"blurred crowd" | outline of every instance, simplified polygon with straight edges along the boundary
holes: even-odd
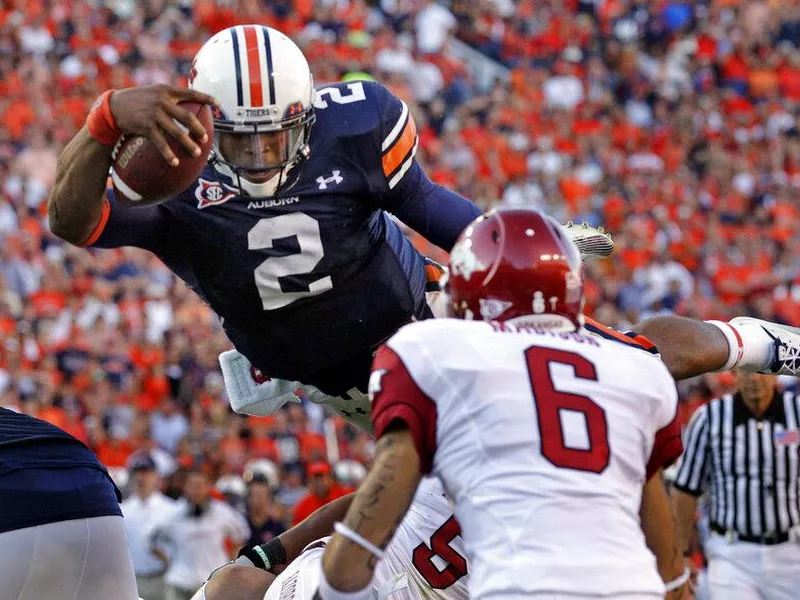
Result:
[[[588,311],[597,319],[623,329],[653,314],[674,313],[701,318],[725,318],[745,313],[800,326],[800,103],[800,4],[780,1],[500,0],[436,2],[424,0],[2,0],[0,10],[0,404],[41,416],[87,442],[126,488],[131,453],[144,449],[153,460],[168,496],[181,497],[186,474],[199,467],[234,504],[248,494],[245,478],[268,477],[268,517],[285,526],[319,476],[331,485],[356,485],[373,454],[370,437],[310,404],[292,404],[271,418],[242,418],[229,412],[216,356],[230,346],[211,312],[153,256],[138,250],[89,251],[68,246],[47,232],[46,205],[60,151],[82,124],[90,104],[105,88],[185,82],[193,54],[210,35],[233,24],[258,22],[282,29],[303,47],[318,83],[371,74],[410,104],[420,132],[419,159],[432,178],[486,207],[533,205],[557,217],[606,226],[618,244],[616,258],[588,265]],[[687,409],[733,384],[726,374],[695,379],[681,387]],[[443,252],[417,239],[423,251],[444,260]]]

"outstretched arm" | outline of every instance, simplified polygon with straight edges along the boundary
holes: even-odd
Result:
[[[640,511],[641,524],[647,545],[656,557],[659,573],[665,582],[674,581],[682,575],[684,566],[682,556],[679,550],[675,522],[670,503],[663,480],[663,472],[660,470],[652,476],[644,486]],[[681,594],[687,590],[677,589],[671,597],[668,593],[667,598],[682,598]]]
[[[345,527],[373,545],[383,549],[388,545],[396,528],[408,510],[421,477],[419,458],[411,431],[404,425],[395,425],[380,438],[377,445],[375,464],[359,490],[348,512],[344,523]],[[374,554],[340,533],[336,533],[327,547],[323,559],[323,575],[329,587],[341,592],[352,593],[365,590],[371,581],[377,560]],[[319,593],[321,597],[326,598],[324,581]]]
[[[352,493],[335,500],[321,507],[301,522],[267,543],[256,546],[242,548],[239,552],[239,557],[235,562],[240,565],[253,566],[270,572],[276,567],[288,564],[297,558],[308,544],[318,539],[332,534],[334,524],[344,518],[356,494]]]
[[[633,330],[652,341],[657,347],[663,361],[674,378],[680,380],[723,369],[729,357],[730,349],[726,337],[718,327],[706,322],[671,315],[650,318],[636,325]]]
[[[682,379],[716,371],[740,370],[750,372],[800,376],[800,329],[748,317],[737,317],[726,322],[713,320],[701,321],[671,315],[651,318],[637,325],[636,332],[649,338],[658,348],[662,358],[675,379]]]
[[[176,139],[191,153],[200,150],[191,138],[176,122],[187,128],[196,139],[201,139],[208,134],[193,114],[179,106],[178,102],[187,100],[210,104],[214,102],[212,97],[187,89],[162,85],[109,92],[103,95],[103,101],[94,107],[86,124],[70,142],[59,158],[55,181],[48,204],[48,214],[51,231],[57,236],[75,245],[90,245],[101,230],[110,210],[105,190],[114,144],[123,133],[145,136],[154,142],[167,160],[176,165],[177,159],[167,143],[168,136]]]
[[[205,600],[261,600],[275,577],[270,571],[276,567],[290,563],[297,558],[308,544],[333,532],[333,523],[343,519],[356,493],[354,493],[335,500],[317,510],[299,524],[267,543],[254,547],[247,547],[240,550],[239,557],[234,563],[223,566],[213,573],[205,587]],[[265,562],[265,557],[272,559]]]
[[[335,500],[317,510],[297,525],[282,534],[278,538],[284,546],[287,557],[287,564],[299,556],[302,551],[307,545],[315,540],[332,534],[335,523],[344,519],[357,493],[352,493]]]
[[[420,165],[414,160],[409,171],[398,185],[386,194],[383,205],[388,211],[396,215],[399,219],[433,243],[447,251],[451,250],[461,232],[474,220],[481,215],[481,209],[466,198],[430,180]]]

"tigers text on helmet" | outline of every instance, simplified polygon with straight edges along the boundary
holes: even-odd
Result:
[[[220,107],[214,111],[214,149],[210,162],[231,187],[249,196],[265,197],[274,195],[289,180],[289,172],[297,167],[309,154],[309,137],[314,118],[313,106],[314,94],[313,81],[307,61],[299,48],[283,33],[263,25],[240,25],[219,31],[204,44],[193,59],[189,80],[190,88],[214,96]]]
[[[533,209],[494,210],[478,218],[461,235],[451,252],[449,275],[446,286],[454,316],[465,319],[481,319],[487,321],[523,321],[549,328],[574,329],[582,325],[583,291],[582,263],[578,250],[560,225],[548,215]]]

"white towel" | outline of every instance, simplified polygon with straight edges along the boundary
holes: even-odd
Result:
[[[267,416],[273,414],[288,402],[301,402],[300,398],[295,394],[295,390],[303,386],[298,382],[291,382],[281,379],[271,378],[262,383],[258,383],[253,377],[252,366],[248,359],[236,350],[232,350],[221,353],[219,360],[226,389],[232,409],[238,413],[261,416]]]
[[[232,408],[236,413],[260,416],[268,416],[273,414],[288,402],[302,402],[297,393],[305,396],[311,402],[328,406],[342,417],[363,429],[371,432],[370,404],[368,396],[354,388],[348,391],[346,396],[336,397],[324,393],[314,386],[295,381],[290,381],[273,378],[259,384],[254,378],[252,366],[248,359],[235,349],[221,353],[219,359],[226,390]]]

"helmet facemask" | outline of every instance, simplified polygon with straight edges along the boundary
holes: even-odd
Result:
[[[252,197],[271,197],[295,183],[299,174],[299,166],[309,155],[309,140],[312,125],[315,119],[313,109],[309,108],[300,115],[275,123],[233,124],[229,121],[215,121],[214,150],[210,161],[216,170],[230,178],[240,194]],[[290,173],[294,168],[295,172],[290,180]]]

